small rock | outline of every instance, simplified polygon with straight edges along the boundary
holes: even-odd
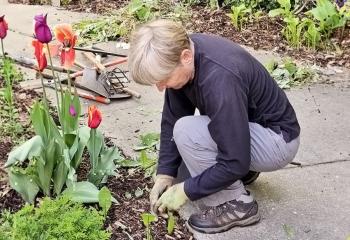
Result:
[[[27,98],[27,97],[26,93],[22,93],[18,95],[18,99],[21,100],[23,100]]]

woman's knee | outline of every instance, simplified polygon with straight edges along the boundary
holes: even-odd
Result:
[[[175,123],[173,131],[173,137],[176,144],[178,148],[184,145],[193,147],[194,148],[203,147],[216,146],[212,139],[208,129],[208,125],[210,121],[207,116],[187,116],[181,118]]]

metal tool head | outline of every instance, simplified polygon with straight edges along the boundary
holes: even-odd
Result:
[[[96,69],[87,67],[83,69],[83,74],[82,78],[76,80],[75,82],[77,86],[94,92],[98,93],[98,94],[107,98],[109,98],[109,93],[108,91],[100,81],[98,81],[98,77]]]
[[[131,95],[123,92],[122,90],[114,89],[110,82],[109,72],[98,74],[95,68],[91,68],[85,67],[83,71],[83,75],[82,78],[77,78],[75,81],[76,86],[80,88],[88,90],[96,93],[104,97],[112,99],[128,98],[132,96]]]

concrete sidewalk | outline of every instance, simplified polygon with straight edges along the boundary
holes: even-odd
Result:
[[[263,174],[254,184],[249,187],[258,201],[262,215],[262,221],[258,224],[250,227],[233,229],[225,233],[212,235],[194,234],[197,239],[204,240],[208,239],[223,240],[272,239],[281,240],[285,239],[344,240],[350,235],[350,91],[350,73],[344,69],[344,73],[329,76],[336,83],[331,85],[319,84],[289,91],[287,93],[297,113],[302,129],[300,150],[295,160],[302,163],[305,167],[290,167],[276,172]],[[126,154],[132,156],[136,155],[132,150],[132,146],[138,142],[138,136],[143,133],[160,132],[160,122],[163,100],[163,94],[158,92],[154,87],[145,87],[131,83],[131,87],[143,94],[141,99],[116,100],[108,105],[98,105],[103,114],[103,120],[101,128]],[[5,42],[6,50],[11,53],[16,53],[20,50],[25,56],[33,57],[33,50],[30,46],[30,38],[19,34],[19,31],[28,34],[32,34],[34,14],[43,13],[49,13],[49,24],[72,22],[89,17],[93,17],[97,15],[59,11],[52,7],[40,6],[10,5],[5,0],[0,0],[0,15],[5,14],[10,28],[18,32],[9,32]],[[270,53],[247,49],[262,62],[277,57]],[[199,207],[195,202],[187,205],[181,211],[182,216],[186,218]],[[26,69],[27,79],[33,77],[33,71]],[[83,109],[87,110],[87,105],[92,103],[82,99]]]

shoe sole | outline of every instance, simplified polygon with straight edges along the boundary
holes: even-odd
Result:
[[[259,213],[246,219],[234,222],[231,223],[222,227],[210,228],[204,228],[196,227],[192,225],[186,221],[186,225],[189,230],[194,230],[198,232],[209,234],[213,234],[218,233],[225,232],[229,230],[234,227],[242,227],[252,225],[258,222],[259,222],[261,217]]]

